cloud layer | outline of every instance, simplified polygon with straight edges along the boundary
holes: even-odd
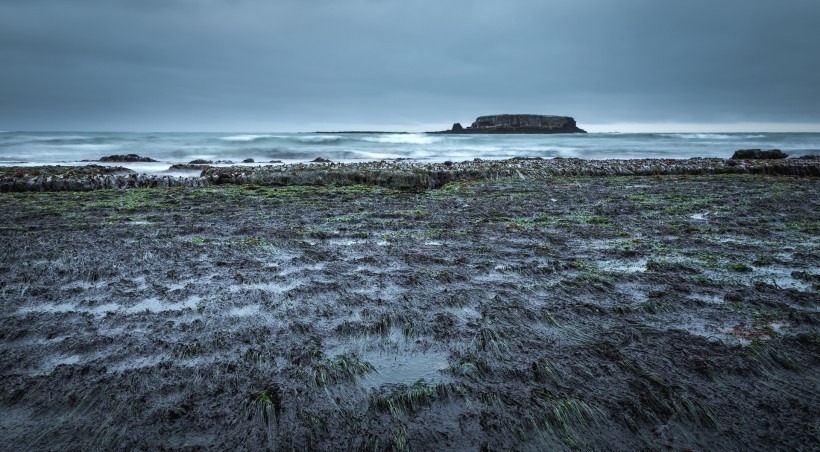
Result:
[[[128,1],[124,0],[0,0],[0,130],[308,130],[312,127],[381,127],[415,128],[470,120],[481,113],[520,112],[573,115],[582,123],[633,122],[820,122],[820,60],[816,56],[820,35],[820,3],[815,0],[760,1],[700,0],[673,3],[650,0],[509,1],[355,0],[205,0]]]

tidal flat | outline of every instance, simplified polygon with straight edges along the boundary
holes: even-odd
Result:
[[[236,185],[116,190],[2,193],[0,224],[0,445],[19,450],[709,450],[817,450],[820,440],[820,187],[819,178],[726,174],[718,175],[517,178],[450,182],[433,190],[398,190],[377,186],[286,186]]]

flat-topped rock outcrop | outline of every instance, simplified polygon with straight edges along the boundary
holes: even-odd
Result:
[[[465,128],[459,123],[454,124],[451,130],[433,133],[454,134],[542,134],[565,133],[587,133],[578,127],[573,117],[565,116],[539,115],[529,114],[502,114],[497,115],[479,116],[471,126]]]

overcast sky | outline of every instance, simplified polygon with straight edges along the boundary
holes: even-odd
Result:
[[[329,129],[427,130],[449,128],[453,122],[469,123],[478,115],[501,113],[532,113],[574,116],[580,125],[593,129],[754,128],[820,130],[820,1],[816,0],[503,0],[0,0],[0,130],[241,131],[294,131]]]

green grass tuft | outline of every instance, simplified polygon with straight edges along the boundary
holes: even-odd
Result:
[[[744,263],[731,263],[727,265],[728,269],[735,272],[751,272],[753,269],[749,266]]]
[[[345,381],[354,381],[359,377],[376,369],[368,362],[358,360],[357,358],[340,355],[335,358],[327,359],[314,363],[304,372],[312,386],[319,388],[326,388],[330,385]]]
[[[474,349],[478,351],[485,351],[489,350],[497,353],[509,351],[509,347],[502,332],[496,329],[490,328],[481,328],[476,334],[472,341],[471,346]]]
[[[397,385],[389,395],[371,399],[370,404],[371,408],[383,411],[389,412],[394,419],[401,419],[425,406],[432,404],[435,400],[445,400],[450,398],[454,394],[459,394],[463,396],[467,393],[467,389],[463,387],[449,384],[441,383],[433,385],[426,383],[424,379],[420,379],[412,385],[408,386],[403,384]]]

